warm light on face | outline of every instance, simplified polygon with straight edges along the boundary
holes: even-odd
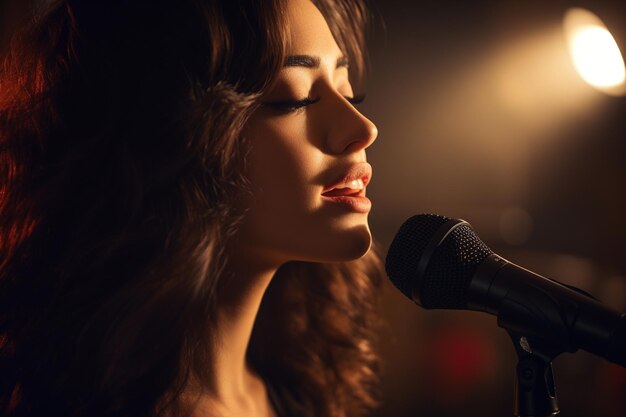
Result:
[[[612,36],[600,19],[592,13],[586,10],[578,8],[572,8],[565,14],[564,26],[570,53],[575,67],[579,74],[587,83],[600,90],[613,95],[626,95],[626,70],[623,59],[617,44]]]

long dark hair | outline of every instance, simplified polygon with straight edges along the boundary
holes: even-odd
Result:
[[[243,214],[237,202],[250,183],[243,175],[247,143],[240,131],[283,64],[285,49],[284,3],[280,0],[248,1],[185,0],[91,1],[68,0],[55,2],[12,41],[0,74],[0,415],[139,416],[182,413],[178,399],[190,377],[203,381],[212,373],[206,353],[212,341],[210,332],[231,243]],[[378,358],[374,350],[375,297],[381,263],[373,250],[359,261],[331,264],[291,262],[281,267],[265,295],[249,349],[250,363],[287,398],[321,416],[359,416],[376,404]],[[352,59],[352,76],[360,80],[364,73],[364,29],[368,14],[360,1],[316,1],[340,46]]]

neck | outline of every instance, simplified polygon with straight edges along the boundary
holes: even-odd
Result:
[[[264,269],[253,271],[238,271],[220,295],[220,303],[223,307],[218,310],[216,330],[216,339],[214,355],[215,375],[214,385],[218,388],[217,393],[223,390],[227,393],[242,388],[251,372],[246,360],[246,355],[256,317],[258,313],[263,296],[277,268]]]
[[[246,355],[256,317],[264,294],[278,267],[240,260],[236,265],[231,265],[229,277],[219,294],[220,306],[215,326],[211,332],[214,336],[213,349],[211,353],[212,379],[196,397],[198,401],[192,416],[213,416],[238,415],[265,417],[274,415],[262,380],[250,367],[246,359]],[[192,389],[189,393],[198,391]]]

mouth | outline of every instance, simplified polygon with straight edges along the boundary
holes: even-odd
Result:
[[[321,194],[324,201],[331,206],[336,208],[344,212],[361,213],[366,214],[370,212],[372,205],[371,201],[366,196],[366,188],[372,176],[372,168],[368,163],[364,162],[347,167],[339,178],[332,185],[325,188]]]
[[[367,178],[358,178],[342,184],[322,193],[322,196],[329,197],[365,197],[365,186],[367,182]]]
[[[341,174],[336,177],[337,179],[322,191],[322,196],[327,197],[365,197],[365,190],[372,177],[372,168],[370,164],[366,162],[361,162],[346,167]]]

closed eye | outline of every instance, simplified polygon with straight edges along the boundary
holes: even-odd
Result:
[[[294,112],[307,106],[319,102],[321,98],[313,98],[307,97],[300,100],[293,100],[277,101],[273,102],[265,103],[265,105],[276,110],[284,112]]]
[[[290,113],[300,111],[304,109],[304,107],[314,104],[320,101],[320,98],[315,98],[308,97],[298,100],[293,100],[277,101],[264,103],[264,105],[276,110],[287,113]],[[354,105],[362,103],[365,98],[365,94],[352,97],[348,97],[344,96],[347,101]]]

